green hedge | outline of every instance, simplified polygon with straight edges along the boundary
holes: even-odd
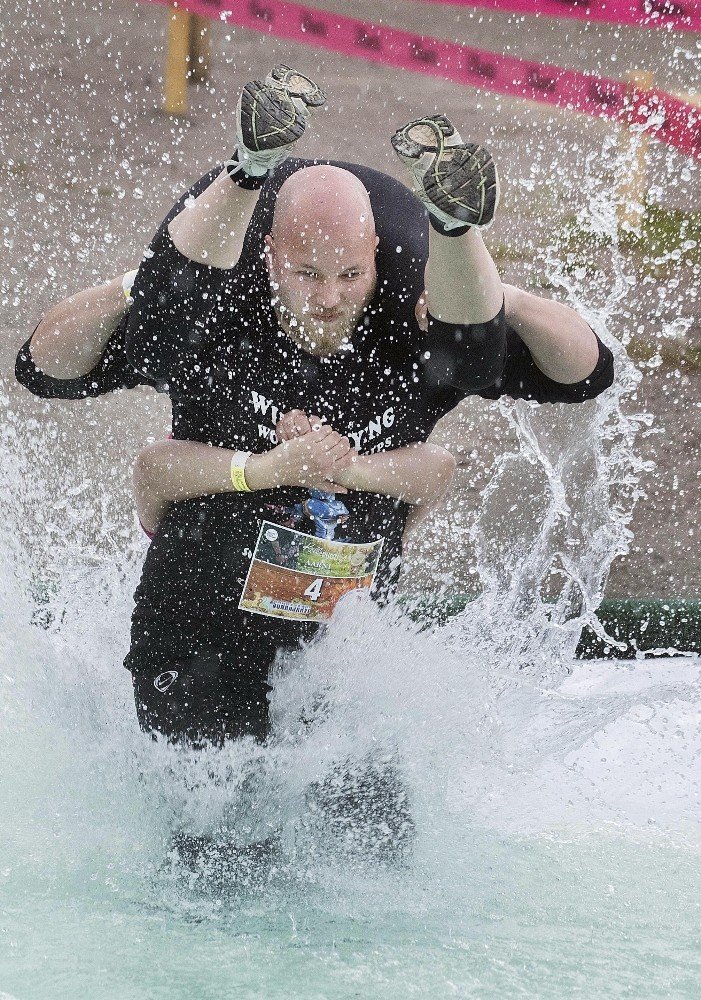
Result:
[[[668,650],[701,653],[701,600],[673,600],[648,598],[642,599],[604,600],[596,612],[607,633],[616,640],[625,644],[625,649],[618,649],[603,641],[589,627],[583,630],[575,655],[581,659],[604,658],[631,659],[639,652],[651,655],[669,655]],[[462,611],[476,595],[456,595],[443,601],[412,604],[412,617],[440,624]]]

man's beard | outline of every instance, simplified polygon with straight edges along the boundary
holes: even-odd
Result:
[[[329,355],[343,349],[350,341],[364,311],[366,306],[356,315],[352,316],[330,329],[322,322],[315,320],[310,316],[304,316],[300,319],[295,313],[284,305],[279,298],[273,297],[272,304],[281,327],[296,344],[311,353],[321,356]]]

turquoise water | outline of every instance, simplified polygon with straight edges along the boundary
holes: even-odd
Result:
[[[39,883],[21,911],[4,911],[3,982],[16,998],[95,997],[146,998],[236,995],[256,997],[445,996],[582,996],[697,997],[701,965],[698,924],[699,876],[697,858],[661,848],[639,847],[606,837],[575,841],[504,841],[497,837],[474,842],[468,877],[464,860],[444,883],[452,886],[439,906],[428,902],[438,887],[418,872],[401,878],[321,875],[320,883],[261,887],[252,897],[205,903],[183,893],[170,897],[166,887],[145,892],[149,879],[118,862],[110,873],[98,861],[79,872],[58,868],[54,879]]]
[[[110,657],[122,624],[101,625],[101,645],[88,656],[69,655],[73,624],[52,633],[21,622],[31,611],[19,594],[6,592],[17,642],[5,648],[2,669],[3,850],[0,871],[0,996],[19,1000],[192,998],[475,997],[697,997],[701,980],[701,878],[698,759],[701,754],[701,717],[697,708],[701,674],[698,658],[640,663],[579,663],[545,691],[529,682],[495,689],[485,677],[485,664],[460,645],[465,622],[450,633],[424,634],[370,610],[364,620],[365,641],[357,638],[356,619],[339,620],[334,638],[311,649],[279,679],[276,694],[277,743],[264,751],[251,744],[188,759],[143,738],[133,721],[129,677]],[[374,746],[400,764],[409,788],[418,835],[404,862],[373,860],[370,842],[334,847],[306,827],[304,790],[340,760],[363,757]],[[184,865],[169,848],[174,828],[244,842],[271,828],[284,829],[283,848],[269,864]],[[325,709],[302,736],[293,720],[324,678]],[[241,776],[256,774],[254,798]]]

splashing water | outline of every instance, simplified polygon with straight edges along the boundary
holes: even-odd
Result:
[[[406,996],[697,996],[701,974],[697,932],[701,894],[698,761],[701,750],[698,661],[573,665],[574,648],[583,624],[593,625],[611,561],[628,546],[630,516],[646,466],[634,455],[635,435],[649,418],[622,408],[640,376],[605,326],[631,285],[616,248],[613,212],[594,182],[585,223],[612,238],[607,286],[600,305],[585,304],[579,279],[550,260],[549,275],[616,352],[618,383],[599,400],[579,407],[502,406],[518,435],[519,452],[502,456],[474,528],[484,592],[461,616],[437,631],[410,624],[396,607],[343,610],[323,639],[278,664],[272,701],[276,737],[264,748],[247,741],[208,753],[184,753],[143,737],[135,722],[129,675],[120,667],[143,543],[116,543],[108,505],[99,528],[91,501],[78,491],[66,506],[72,524],[58,571],[51,530],[28,551],[19,547],[27,505],[42,503],[41,484],[24,449],[18,415],[2,434],[6,518],[0,539],[0,613],[8,638],[3,649],[0,747],[6,808],[3,818],[1,987],[17,998],[215,996],[233,992],[252,997]],[[371,816],[379,788],[400,803],[410,848],[399,854],[385,850],[397,831],[383,809]],[[174,834],[215,842],[215,852],[191,864],[172,848]],[[52,557],[55,571],[39,612],[29,582]],[[349,797],[369,806],[361,821],[342,812]],[[97,539],[89,550],[74,541],[90,519]],[[274,841],[270,856],[260,858],[245,847]],[[34,427],[36,456],[47,428]],[[500,510],[513,508],[504,538]]]

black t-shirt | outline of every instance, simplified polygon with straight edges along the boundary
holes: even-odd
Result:
[[[274,427],[279,415],[294,407],[318,414],[350,438],[361,453],[390,450],[427,438],[436,421],[470,392],[493,398],[503,394],[546,401],[575,401],[595,395],[609,384],[610,356],[603,347],[597,369],[586,382],[562,387],[538,371],[521,339],[499,317],[491,324],[465,328],[432,321],[428,334],[420,332],[413,311],[423,287],[428,244],[426,214],[405,186],[372,169],[339,163],[359,176],[370,193],[379,237],[377,290],[347,349],[321,360],[298,348],[277,326],[262,258],[263,238],[270,230],[276,192],[289,174],[313,161],[289,160],[265,183],[237,266],[229,271],[189,262],[173,246],[166,225],[190,197],[197,196],[221,171],[217,167],[197,183],[169,213],[141,264],[132,292],[134,303],[125,322],[113,336],[97,369],[80,380],[54,380],[36,372],[26,344],[18,359],[18,379],[41,395],[76,398],[142,382],[169,393],[173,407],[173,437],[259,453],[275,445]],[[137,593],[128,666],[135,670],[214,648],[254,669],[263,651],[312,633],[315,627],[240,611],[239,602],[262,521],[292,524],[313,535],[312,522],[302,522],[306,489],[280,489],[249,494],[229,493],[172,503],[149,550]],[[384,539],[376,580],[376,594],[388,593],[398,577],[407,504],[389,497],[353,492],[342,498],[346,509],[337,538],[361,543]]]
[[[414,307],[423,286],[425,226],[422,210],[404,186],[390,182],[391,206],[385,177],[363,169],[362,181],[383,200],[375,208],[377,215],[393,220],[393,231],[380,232],[380,240],[397,258],[406,253],[406,263],[399,267],[384,247],[378,254],[378,290],[348,347],[323,360],[299,348],[279,328],[270,301],[269,282],[261,258],[263,236],[269,231],[275,192],[295,163],[287,165],[263,191],[237,268],[227,271],[197,265],[179,255],[163,225],[135,279],[126,350],[135,366],[172,396],[174,438],[204,441],[220,447],[260,452],[276,445],[275,424],[281,415],[294,407],[319,415],[350,438],[361,454],[389,450],[426,439],[437,419],[464,395],[464,390],[448,384],[422,354],[425,338],[415,322]],[[240,611],[239,604],[263,520],[314,535],[314,521],[304,513],[309,490],[288,488],[251,494],[229,493],[172,504],[148,552],[137,595],[130,666],[139,668],[157,650],[162,657],[164,636],[172,655],[205,643],[233,654],[232,646],[277,645],[311,633],[315,627]],[[336,541],[365,543],[383,540],[374,593],[386,593],[397,580],[407,505],[391,497],[353,492],[342,498],[346,512],[335,533]],[[498,329],[493,344],[481,346],[460,374],[470,378],[469,367],[493,366],[481,381],[488,382],[503,366],[503,335]],[[399,220],[420,225],[412,246]]]

